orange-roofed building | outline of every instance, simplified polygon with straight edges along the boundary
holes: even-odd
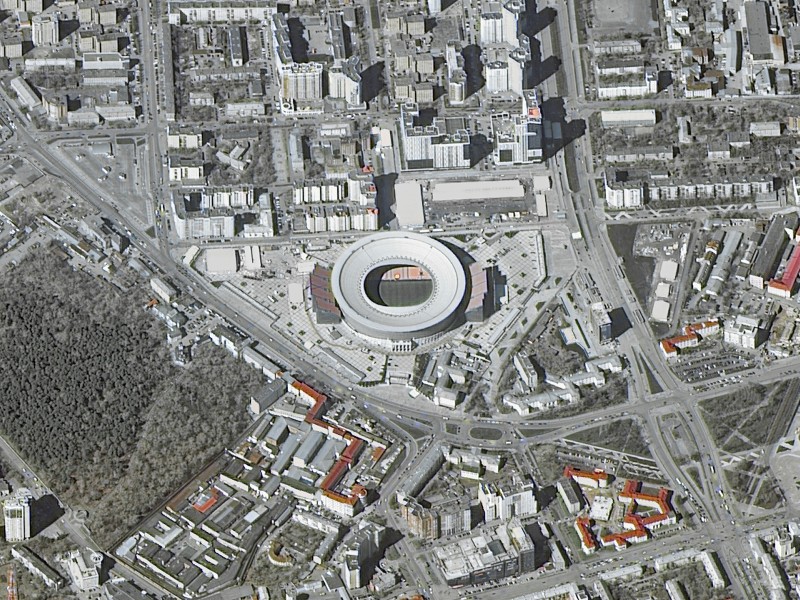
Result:
[[[571,478],[580,485],[596,488],[606,488],[609,481],[609,477],[607,473],[601,469],[595,469],[592,471],[586,471],[575,469],[570,466],[564,468],[563,476]]]
[[[207,490],[201,493],[197,500],[192,504],[193,508],[202,514],[204,514],[209,510],[217,503],[219,494],[218,490],[215,487],[210,490]]]
[[[580,516],[575,520],[574,527],[581,541],[581,546],[584,553],[588,555],[596,551],[597,547],[596,539],[591,528],[591,521],[588,517]]]
[[[320,393],[310,386],[302,382],[294,380],[289,387],[289,391],[294,395],[297,396],[312,405],[318,402],[324,402],[327,398],[324,394]]]
[[[625,531],[617,533],[613,533],[602,537],[601,542],[604,547],[614,545],[617,550],[621,550],[625,548],[630,544],[645,542],[649,537],[642,518],[634,514],[627,514],[624,518],[623,524]]]
[[[689,347],[693,347],[698,345],[700,341],[700,337],[695,333],[689,333],[687,334],[673,337],[662,340],[661,344],[662,350],[666,356],[675,356],[677,349],[683,349]],[[675,350],[675,353],[668,354],[668,350]]]
[[[661,487],[657,495],[645,494],[640,492],[641,484],[635,480],[627,480],[622,490],[618,496],[618,501],[623,502],[632,502],[658,510],[659,513],[668,515],[672,513],[672,508],[669,499],[671,491]],[[634,505],[633,510],[636,510]]]
[[[687,334],[696,334],[705,337],[718,333],[720,329],[720,325],[719,320],[715,319],[704,321],[690,324],[684,327],[684,332]]]
[[[345,495],[329,490],[322,490],[319,497],[321,505],[325,508],[339,515],[351,517],[356,514],[360,505],[358,501],[360,497],[355,494]]]
[[[676,524],[676,518],[670,502],[671,491],[665,488],[660,488],[657,495],[641,493],[641,482],[634,480],[627,480],[618,496],[618,501],[628,505],[623,523],[625,531],[606,535],[601,538],[601,542],[604,547],[613,545],[618,550],[624,549],[629,544],[642,542],[648,539],[649,531],[665,525]],[[658,511],[654,514],[646,516],[636,515],[639,505],[652,508]]]
[[[676,357],[678,354],[677,348],[667,339],[661,340],[660,345],[662,352],[666,358],[671,358]]]

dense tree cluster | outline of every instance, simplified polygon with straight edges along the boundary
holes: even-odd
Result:
[[[40,253],[6,274],[0,290],[0,383],[4,392],[0,397],[0,428],[36,466],[44,470],[50,482],[57,488],[77,497],[97,499],[105,490],[85,489],[83,473],[88,470],[96,471],[99,480],[112,478],[124,469],[156,387],[168,373],[169,363],[152,320],[134,305],[87,275],[73,273],[69,266],[47,253]]]
[[[90,529],[100,535],[100,543],[108,543],[123,533],[148,511],[155,507],[183,482],[226,447],[245,430],[250,421],[245,408],[250,396],[262,383],[258,372],[233,359],[221,349],[206,344],[198,351],[194,360],[184,369],[175,369],[158,389],[135,448],[131,455],[127,472],[108,494],[103,497],[90,517]]]
[[[75,271],[44,249],[3,275],[0,287],[0,390],[0,432],[46,477],[48,482],[68,503],[90,509],[90,525],[99,542],[108,542],[161,500],[168,491],[241,432],[248,421],[243,407],[249,394],[259,383],[257,374],[215,348],[204,349],[188,370],[171,365],[160,325],[140,309],[145,297],[120,296],[116,289],[87,274]]]

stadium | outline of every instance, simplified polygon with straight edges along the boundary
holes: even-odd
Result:
[[[336,261],[331,272],[330,290],[343,320],[356,332],[370,338],[389,340],[418,340],[429,339],[451,328],[463,319],[464,309],[469,302],[470,272],[452,250],[439,241],[420,234],[408,232],[382,232],[362,239],[347,248]]]

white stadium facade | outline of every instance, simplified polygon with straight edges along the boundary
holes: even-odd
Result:
[[[484,268],[460,248],[418,233],[403,231],[377,233],[361,239],[346,248],[331,267],[317,263],[308,277],[309,300],[318,325],[346,324],[351,331],[366,341],[397,352],[409,351],[437,340],[444,334],[467,322],[477,323],[483,321],[496,310],[505,289],[505,279],[495,266]]]
[[[447,330],[458,320],[463,311],[468,290],[468,271],[452,250],[442,243],[432,238],[412,232],[383,232],[362,239],[346,249],[335,263],[331,275],[331,290],[345,322],[356,332],[371,338],[397,340],[419,340],[429,338]],[[428,282],[427,287],[409,301],[394,304],[385,302],[375,291],[379,281],[387,279],[386,273],[400,273],[412,267],[417,279]],[[399,279],[400,275],[389,276],[389,281]]]

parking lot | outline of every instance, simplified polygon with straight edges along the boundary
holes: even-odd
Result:
[[[746,353],[727,348],[718,343],[714,345],[704,345],[703,350],[690,352],[677,359],[673,367],[674,373],[684,381],[688,383],[698,383],[727,376],[732,382],[736,380],[735,374],[755,367],[757,363],[757,358]]]

